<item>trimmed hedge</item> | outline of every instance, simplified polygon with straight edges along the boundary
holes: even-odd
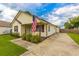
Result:
[[[33,35],[31,38],[31,42],[36,43],[37,43],[41,42],[41,38],[37,35]]]
[[[26,39],[27,41],[31,41],[33,36],[31,35],[33,34],[26,34]]]
[[[22,35],[22,39],[25,40],[35,43],[38,43],[42,41],[41,39],[42,38],[37,35],[32,35],[31,33],[29,34],[24,34]]]
[[[20,37],[19,33],[12,33],[9,35],[11,35],[18,38]]]

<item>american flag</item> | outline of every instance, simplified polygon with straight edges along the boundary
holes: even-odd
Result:
[[[36,31],[37,21],[35,18],[35,16],[33,16],[32,28],[32,32],[35,32]]]

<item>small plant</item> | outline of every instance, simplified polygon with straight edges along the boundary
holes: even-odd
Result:
[[[11,35],[16,37],[19,38],[19,36],[20,38],[19,33],[12,33]]]
[[[31,41],[32,34],[30,33],[28,34],[26,34],[26,39],[27,41]]]
[[[36,43],[37,43],[41,42],[41,38],[37,35],[33,35],[31,38],[31,42]]]
[[[25,40],[30,41],[32,36],[32,34],[28,33],[30,34],[24,34],[22,35],[22,39]]]
[[[23,40],[26,40],[26,34],[25,33],[21,36]]]
[[[42,41],[41,39],[42,38],[38,36],[40,35],[33,35],[30,33],[28,34],[23,34],[22,37],[23,40],[26,40],[34,43],[38,43]]]

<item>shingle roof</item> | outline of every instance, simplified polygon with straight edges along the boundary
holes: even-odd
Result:
[[[0,27],[10,27],[10,22],[2,21],[0,21]]]

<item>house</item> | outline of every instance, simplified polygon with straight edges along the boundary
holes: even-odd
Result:
[[[11,33],[10,32],[11,27],[9,22],[1,21],[0,22],[0,35],[3,34]]]
[[[15,17],[14,18],[12,22],[11,21],[12,31],[14,33],[19,33],[20,37],[21,36],[25,33],[32,33],[33,34],[32,30],[31,32],[32,28],[32,24],[33,18],[34,15],[33,15],[28,12],[19,11]],[[55,25],[50,23],[51,22],[47,22],[46,20],[41,19],[36,16],[35,15],[35,19],[37,20],[36,32],[34,32],[34,36],[35,34],[39,35],[39,33],[41,33],[41,37],[46,37],[58,32],[59,32],[59,28]]]

